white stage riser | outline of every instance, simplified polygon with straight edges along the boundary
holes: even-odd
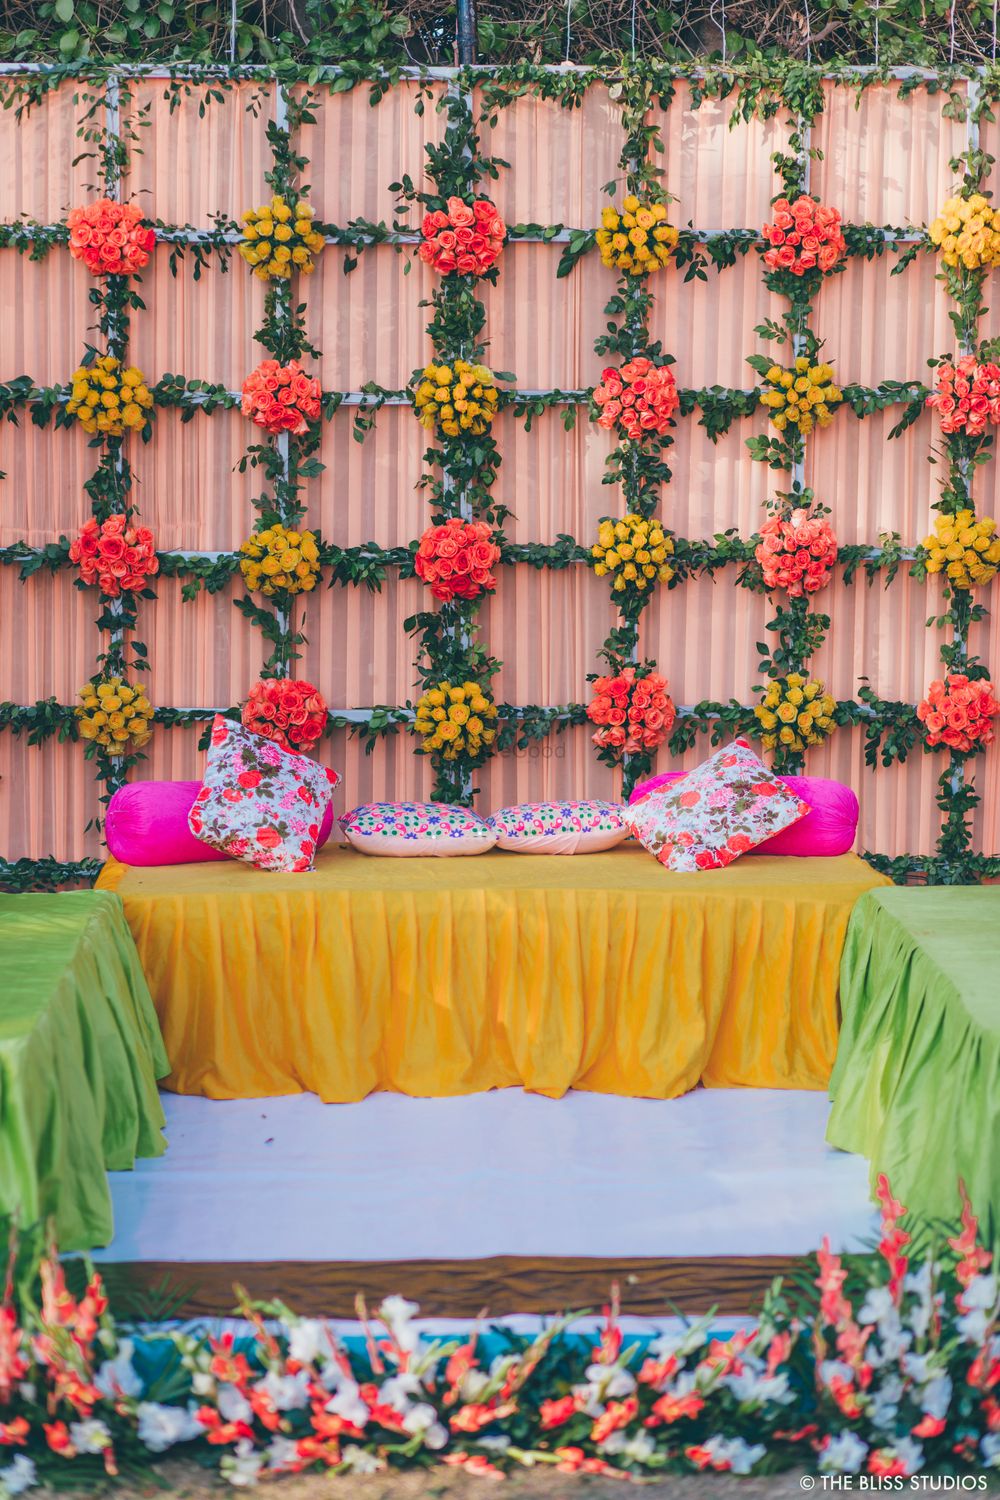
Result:
[[[870,1205],[866,1162],[831,1150],[822,1140],[829,1105],[821,1093],[700,1089],[676,1101],[651,1101],[575,1092],[556,1101],[513,1089],[458,1098],[423,1100],[381,1093],[355,1105],[323,1105],[313,1096],[222,1102],[166,1094],[168,1153],[111,1177],[116,1229],[114,1242],[95,1259],[117,1262],[197,1262],[459,1260],[493,1256],[694,1257],[806,1254],[828,1233],[835,1248],[859,1248],[872,1239],[877,1223]]]

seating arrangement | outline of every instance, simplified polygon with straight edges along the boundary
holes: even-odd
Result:
[[[120,894],[151,990],[171,1063],[167,1088],[223,1099],[313,1091],[326,1101],[355,1101],[378,1089],[437,1096],[519,1084],[552,1097],[574,1088],[658,1098],[673,1098],[697,1085],[825,1089],[836,1052],[838,967],[850,910],[861,894],[888,882],[854,854],[816,860],[760,856],[716,871],[670,873],[633,843],[599,854],[563,859],[493,850],[471,859],[375,859],[341,846],[323,850],[312,873],[269,875],[236,861],[141,869],[108,861],[98,885]]]
[[[287,1474],[397,1493],[397,1470],[421,1470],[414,1494],[519,1471],[653,1484],[783,1474],[801,1489],[976,1488],[1000,1463],[1000,891],[997,757],[999,528],[1000,382],[997,5],[852,5],[707,6],[707,28],[675,6],[620,6],[494,6],[505,25],[477,25],[474,2],[273,7],[202,0],[192,38],[171,6],[97,7],[60,0],[0,48],[7,197],[0,232],[9,363],[0,380],[0,591],[9,628],[0,718],[0,1015],[0,1497],[124,1481],[197,1490],[199,1469],[244,1490]]]

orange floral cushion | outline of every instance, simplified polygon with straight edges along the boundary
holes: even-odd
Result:
[[[188,815],[189,830],[197,838],[226,855],[270,871],[299,872],[311,870],[324,814],[340,777],[307,757],[283,750],[271,740],[246,730],[242,725],[216,715],[203,784]]]
[[[738,739],[661,792],[655,792],[628,809],[627,818],[637,839],[663,865],[674,871],[712,870],[725,866],[809,813],[809,805],[786,787],[762,762],[745,739]]]

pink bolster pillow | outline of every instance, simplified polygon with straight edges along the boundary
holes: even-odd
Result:
[[[229,857],[194,837],[188,828],[188,815],[203,784],[199,781],[157,781],[147,780],[127,784],[114,793],[108,806],[105,827],[106,842],[110,853],[121,863],[139,867],[172,865],[223,860]],[[333,820],[332,801],[327,804],[317,844],[320,849],[330,837]]]
[[[791,775],[777,778],[811,807],[810,813],[765,841],[749,852],[753,854],[782,855],[803,857],[836,856],[849,851],[854,844],[859,816],[859,804],[856,795],[849,787],[830,779]],[[637,785],[629,799],[632,805],[687,773],[669,771]]]

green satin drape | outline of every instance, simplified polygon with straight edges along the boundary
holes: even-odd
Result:
[[[884,1171],[897,1198],[925,1218],[955,1222],[959,1212],[958,1178],[964,1179],[986,1239],[1000,1240],[1000,888],[875,889],[861,898],[852,914],[841,967],[842,1034],[831,1084],[833,1107],[826,1136],[831,1145],[869,1157],[874,1175]]]
[[[155,1081],[169,1068],[152,1003],[118,896],[91,891],[49,895],[0,896],[0,1215],[16,1215],[23,1226],[52,1219],[61,1251],[105,1246],[112,1237],[112,1210],[105,1170],[131,1168],[137,1156],[156,1156],[164,1151],[164,1117]]]

